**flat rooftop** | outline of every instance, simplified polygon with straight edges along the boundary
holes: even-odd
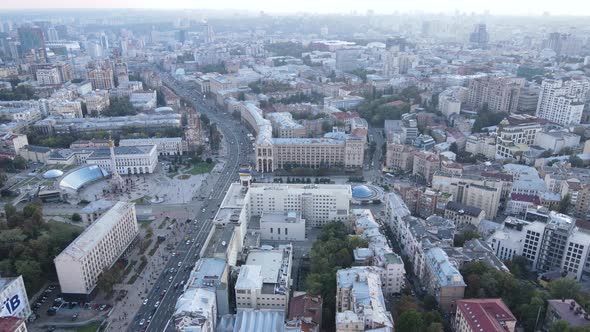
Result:
[[[130,209],[134,208],[134,203],[118,201],[115,205],[96,220],[87,228],[67,247],[55,258],[58,259],[63,255],[67,255],[79,259],[83,257],[96,247],[96,246],[113,227],[118,224],[123,215]]]
[[[281,266],[283,262],[283,250],[256,250],[251,252],[250,252],[246,261],[246,265],[257,265],[263,267],[262,272],[262,279],[264,283],[270,283],[274,284],[277,283]]]
[[[234,229],[235,225],[231,224],[224,225],[217,225],[211,229],[213,233],[209,242],[204,252],[203,257],[213,257],[216,255],[221,254],[225,255],[227,247],[231,240],[234,235]]]

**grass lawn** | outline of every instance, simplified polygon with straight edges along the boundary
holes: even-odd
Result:
[[[188,173],[192,175],[197,175],[211,172],[215,165],[216,164],[212,163],[209,164],[205,162],[201,162],[194,164]]]

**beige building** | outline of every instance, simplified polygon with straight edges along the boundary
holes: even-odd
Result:
[[[28,145],[28,140],[27,135],[22,134],[4,133],[0,133],[0,154],[8,155],[13,157],[19,155],[20,150],[24,148],[24,147]]]
[[[186,148],[186,144],[181,137],[165,137],[163,138],[151,138],[129,139],[123,139],[119,141],[119,146],[133,146],[152,145],[156,145],[158,154],[161,155],[182,155]]]
[[[422,151],[418,152],[415,152],[413,156],[413,163],[412,174],[417,175],[422,177],[429,183],[431,184],[434,173],[440,170],[440,158],[435,154],[431,152]]]
[[[477,78],[470,81],[469,86],[469,91],[467,99],[467,105],[481,109],[486,104],[491,112],[499,112],[512,113],[516,112],[518,105],[518,101],[520,93],[520,89],[524,87],[525,82],[525,78],[509,77],[493,77],[488,76]]]
[[[88,115],[91,115],[95,113],[98,115],[110,106],[110,101],[108,92],[103,90],[97,90],[99,91],[94,91],[83,96],[83,98],[87,108]]]
[[[108,90],[115,87],[114,74],[112,66],[109,60],[105,60],[101,61],[98,61],[90,65],[87,71],[87,76],[92,86],[92,89]]]
[[[413,170],[414,148],[408,145],[395,143],[388,143],[385,162],[385,166],[390,169],[399,169],[405,172]]]
[[[74,298],[87,299],[91,297],[101,274],[108,269],[118,260],[138,234],[138,227],[134,203],[119,201],[111,209],[94,222],[54,259],[61,290],[64,295]]]
[[[432,182],[432,188],[452,194],[455,201],[466,205],[476,207],[484,211],[486,218],[491,219],[496,217],[499,206],[504,182],[498,179],[492,179],[474,176],[454,176],[446,174],[438,173],[434,175]]]
[[[474,155],[481,154],[490,159],[495,159],[496,155],[496,138],[491,136],[487,136],[480,134],[474,134],[467,137],[465,151],[470,153]]]
[[[302,125],[294,121],[291,113],[285,112],[277,112],[273,113],[266,114],[266,118],[270,120],[273,128],[273,133],[275,137],[284,138],[301,138],[306,137],[307,129]]]
[[[497,129],[496,152],[496,159],[518,159],[523,152],[528,150],[528,146],[535,144],[536,136],[542,129],[537,118],[529,115],[512,115],[500,122]]]
[[[40,85],[54,85],[62,83],[61,81],[60,74],[58,68],[54,67],[50,68],[45,68],[37,69],[36,73],[37,79]]]
[[[453,312],[456,307],[457,301],[463,298],[466,285],[460,272],[454,262],[451,261],[443,249],[438,247],[434,247],[425,252],[425,262],[426,277],[422,280],[426,280],[426,287],[429,293],[435,297],[441,309],[446,312]]]
[[[50,104],[50,109],[49,114],[63,118],[73,119],[72,118],[83,118],[82,105],[80,101],[69,101],[61,100],[59,101],[55,101]]]

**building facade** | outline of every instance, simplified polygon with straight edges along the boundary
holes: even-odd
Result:
[[[590,88],[590,82],[586,80],[570,80],[566,81],[550,79],[545,79],[542,83],[536,111],[536,116],[562,125],[570,125],[579,124],[581,120],[587,95]]]
[[[138,227],[134,203],[124,202],[117,202],[111,209],[94,222],[54,259],[61,290],[65,297],[84,299],[89,299],[94,291],[100,275],[109,268],[121,257],[138,234]]]

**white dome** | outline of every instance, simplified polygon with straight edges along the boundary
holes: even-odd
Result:
[[[64,174],[61,170],[56,169],[52,169],[47,171],[42,175],[43,178],[48,179],[58,178]]]

